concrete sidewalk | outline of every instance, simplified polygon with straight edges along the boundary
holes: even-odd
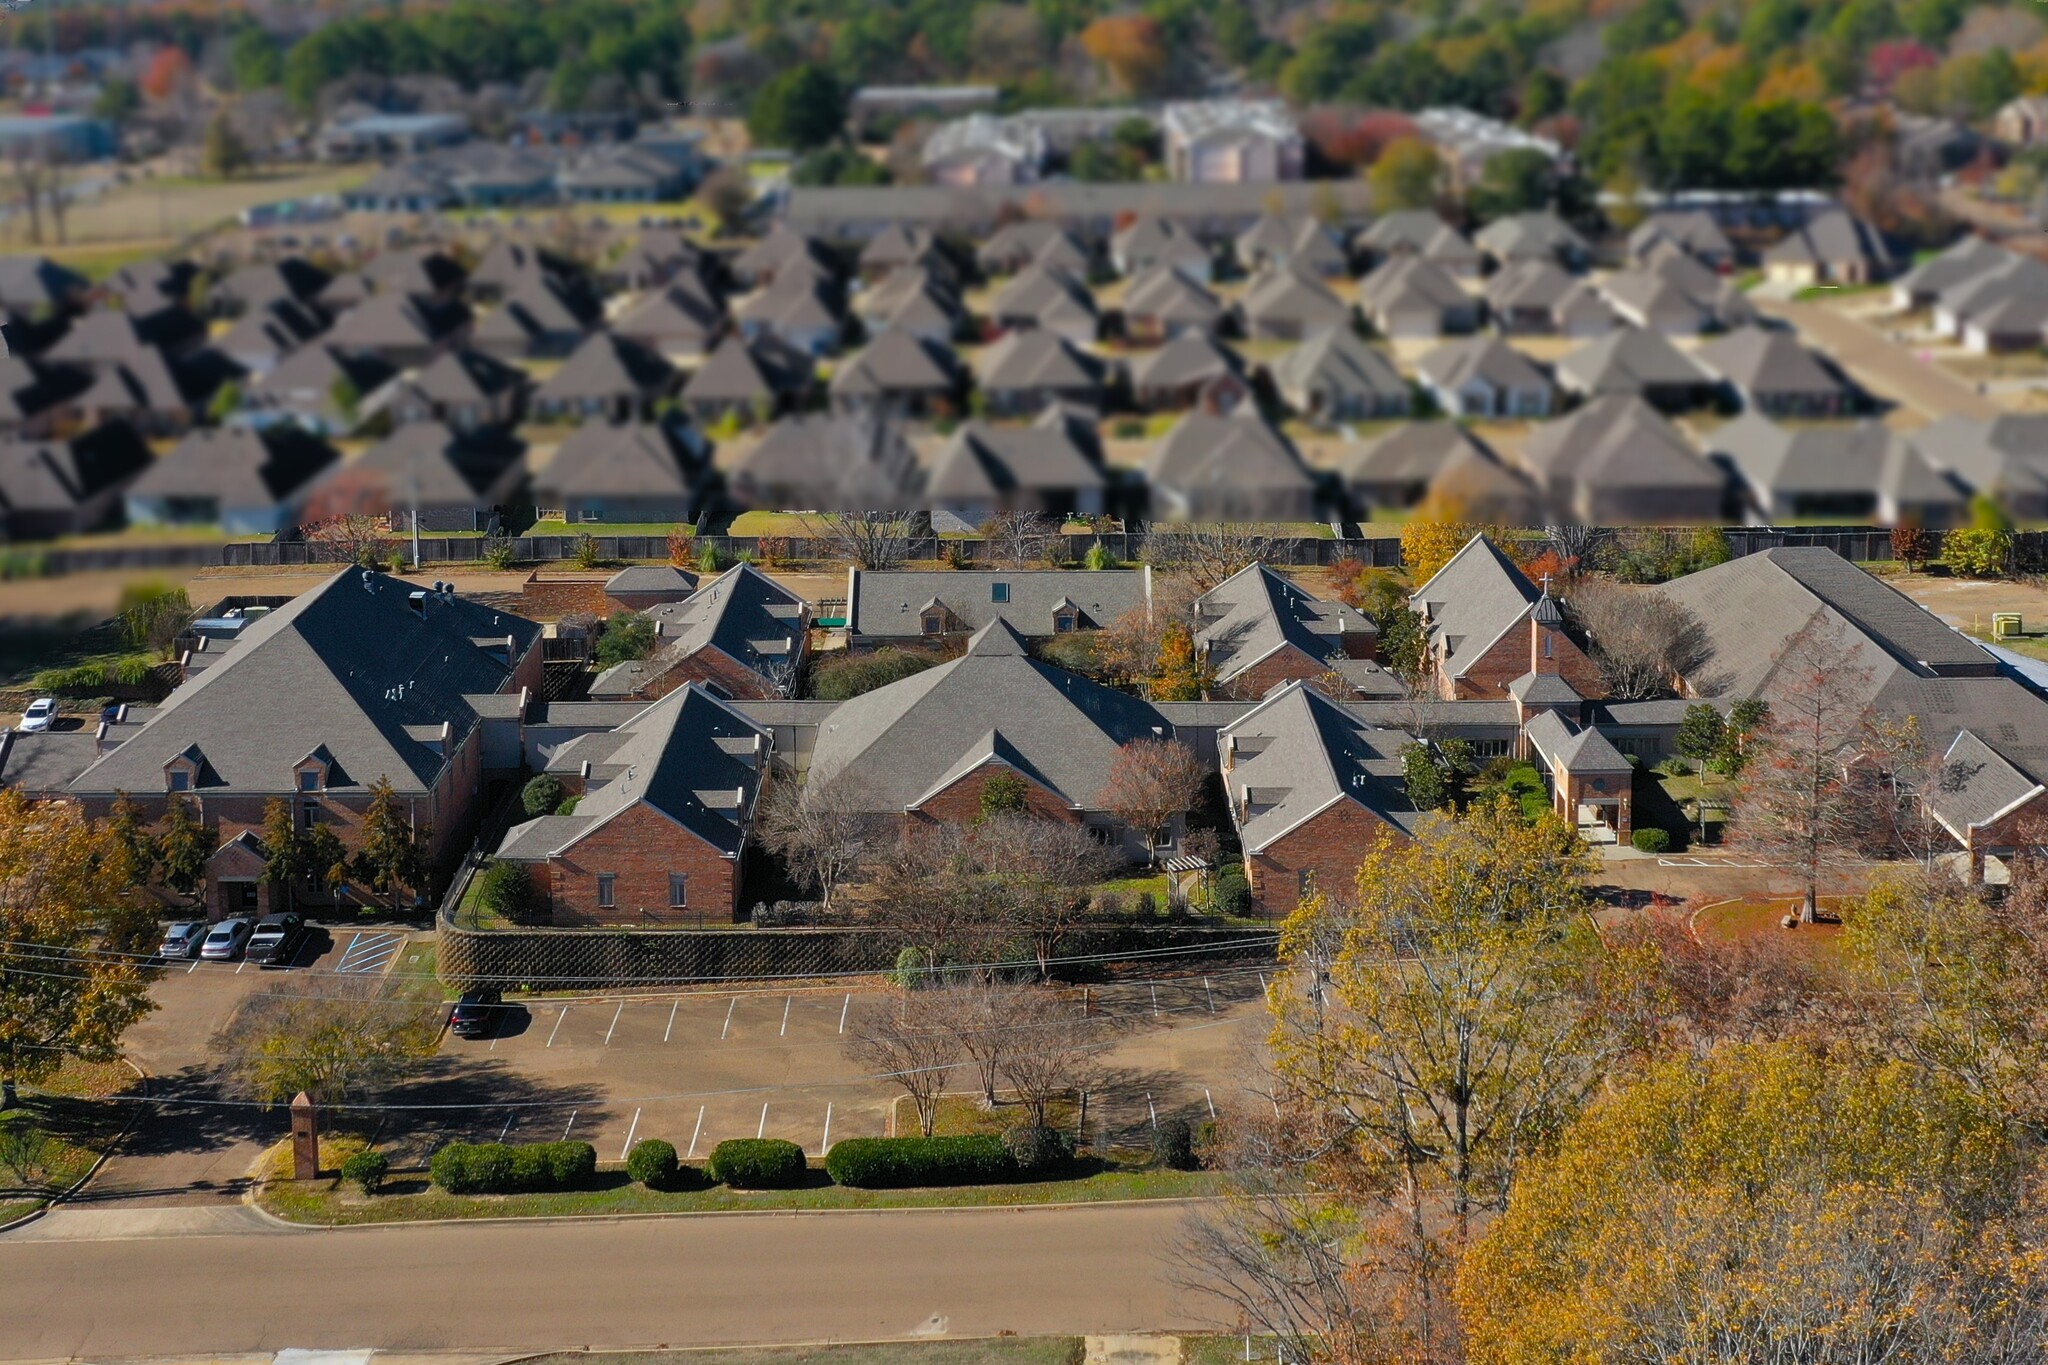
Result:
[[[185,1207],[85,1207],[58,1205],[37,1219],[1,1236],[3,1242],[65,1242],[232,1236],[256,1234],[297,1235],[303,1231],[274,1221],[256,1210],[238,1203]]]

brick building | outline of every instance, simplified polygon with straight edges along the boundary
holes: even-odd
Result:
[[[1628,843],[1633,831],[1632,795],[1634,766],[1597,728],[1578,726],[1555,710],[1544,710],[1533,717],[1525,727],[1526,744],[1537,762],[1549,775],[1554,812],[1567,826],[1578,830],[1590,843]]]
[[[1600,698],[1607,692],[1597,667],[1567,632],[1557,602],[1535,584],[1482,534],[1470,541],[1410,597],[1410,606],[1424,618],[1428,639],[1428,659],[1439,693],[1445,700],[1510,698],[1515,681],[1529,674],[1561,676],[1582,698]]]
[[[656,700],[689,682],[707,684],[733,698],[764,699],[791,695],[800,677],[811,616],[805,600],[747,564],[741,564],[699,587],[686,599],[653,607],[645,613],[655,622],[658,644],[648,658],[618,665],[601,674],[592,684],[590,697],[600,700]]]
[[[183,800],[193,817],[217,832],[218,851],[208,866],[204,896],[208,915],[260,912],[268,906],[269,888],[261,884],[261,826],[270,801],[287,800],[300,827],[327,825],[351,848],[357,844],[374,785],[388,781],[414,828],[425,833],[431,862],[444,871],[473,835],[486,773],[519,767],[519,721],[525,697],[541,692],[541,626],[481,604],[382,574],[349,569],[252,623],[116,747],[100,754],[68,786],[68,795],[102,818],[123,793],[135,800],[147,821],[161,821],[170,800]]]
[[[1314,679],[1335,671],[1368,695],[1398,695],[1398,685],[1373,664],[1378,629],[1370,618],[1343,603],[1318,599],[1262,563],[1253,563],[1195,600],[1193,626],[1196,646],[1216,672],[1212,694],[1219,699],[1258,699],[1284,682]]]
[[[1246,875],[1257,911],[1271,915],[1289,914],[1302,896],[1317,887],[1339,901],[1349,898],[1359,863],[1381,837],[1405,837],[1419,817],[1406,800],[1400,754],[1411,738],[1402,732],[1373,727],[1304,683],[1294,682],[1224,728],[1219,735],[1223,779],[1231,815],[1243,846]]]
[[[686,684],[617,729],[583,736],[558,748],[547,767],[581,796],[572,814],[543,816],[511,828],[499,846],[497,858],[527,866],[555,925],[652,925],[737,919],[744,861],[759,796],[770,768],[771,736],[701,687]]]

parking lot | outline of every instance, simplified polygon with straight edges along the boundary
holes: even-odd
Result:
[[[815,1156],[840,1137],[888,1134],[898,1087],[865,1075],[847,1046],[876,990],[867,980],[858,988],[581,996],[512,1001],[482,1038],[444,1037],[424,1074],[347,1116],[347,1126],[367,1129],[402,1162],[421,1161],[446,1141],[589,1140],[602,1160],[618,1160],[641,1138],[665,1137],[684,1155],[702,1157],[725,1138],[768,1136],[790,1139]],[[84,1197],[99,1202],[186,1204],[238,1199],[261,1152],[288,1132],[286,1113],[242,1106],[220,1092],[211,1075],[210,1041],[248,994],[281,979],[311,994],[332,982],[416,968],[418,948],[404,929],[314,929],[286,972],[244,963],[179,963],[167,971],[154,992],[159,1008],[130,1032],[130,1052],[149,1074],[153,1101]],[[1096,1142],[1143,1143],[1156,1116],[1178,1111],[1199,1115],[1228,1100],[1248,1041],[1260,1036],[1265,973],[1244,967],[1200,977],[1091,987],[1072,1003],[1100,1029],[1103,1048],[1089,1100],[1088,1137]],[[970,1090],[974,1074],[964,1063],[948,1081],[951,1090]]]

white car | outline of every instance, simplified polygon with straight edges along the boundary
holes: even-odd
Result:
[[[251,921],[246,918],[237,917],[222,920],[216,924],[203,942],[200,951],[201,959],[209,961],[231,961],[240,956],[251,933]]]
[[[50,730],[58,714],[58,703],[52,698],[40,698],[31,702],[23,713],[19,727],[22,732],[42,732]]]

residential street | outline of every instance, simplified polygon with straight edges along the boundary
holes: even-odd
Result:
[[[0,1359],[102,1358],[329,1348],[524,1350],[896,1338],[931,1335],[1048,1334],[1193,1327],[1203,1322],[1204,1306],[1174,1287],[1163,1256],[1185,1211],[1181,1204],[1153,1203],[1092,1208],[694,1217],[590,1222],[401,1226],[330,1231],[174,1235],[168,1226],[128,1239],[57,1242],[0,1238]]]
[[[1838,366],[1871,392],[1896,399],[1923,414],[1930,421],[1953,414],[1980,421],[1997,417],[2006,409],[1936,364],[1921,362],[1907,345],[1894,342],[1868,324],[1828,305],[1773,298],[1759,291],[1755,301],[1762,310],[1794,325],[1807,343],[1832,359]]]

